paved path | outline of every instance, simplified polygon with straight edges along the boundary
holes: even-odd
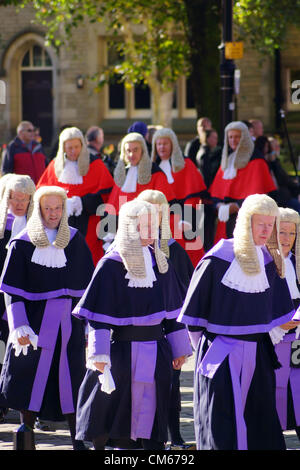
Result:
[[[181,374],[181,394],[182,400],[181,423],[181,433],[186,442],[191,444],[195,443],[193,423],[193,373],[194,359],[192,356],[187,363],[183,366]],[[45,432],[35,429],[36,450],[72,450],[72,447],[68,429],[66,423],[57,423],[49,422],[50,431]],[[16,411],[10,410],[7,416],[5,424],[0,424],[0,450],[13,450],[13,433],[19,424],[19,416]],[[296,449],[300,450],[300,443],[294,431],[289,431],[284,433],[288,449]],[[91,443],[86,443],[92,447]]]

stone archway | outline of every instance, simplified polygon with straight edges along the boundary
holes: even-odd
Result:
[[[31,120],[28,114],[28,103],[30,100],[29,93],[35,92],[34,100],[38,101],[48,91],[46,108],[44,113],[41,107],[41,115],[48,119],[48,124],[51,128],[51,132],[56,126],[56,115],[57,101],[56,97],[57,83],[58,57],[52,48],[46,47],[43,36],[34,32],[28,32],[21,34],[10,43],[5,52],[2,61],[2,69],[5,73],[5,80],[7,87],[6,121],[9,127],[9,131],[12,137],[14,136],[16,127],[21,120],[26,119]],[[44,60],[40,65],[34,60],[27,62],[26,57],[32,57],[32,52],[34,48],[43,54]],[[48,132],[46,139],[50,145],[51,137]],[[35,126],[42,127],[40,122],[33,122]],[[49,98],[51,101],[51,106],[49,106]],[[34,121],[41,121],[41,118]]]

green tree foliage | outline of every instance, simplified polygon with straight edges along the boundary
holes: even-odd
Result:
[[[37,0],[31,1],[23,0],[22,5],[31,4],[35,9],[37,21],[46,27],[46,41],[57,48],[70,42],[75,29],[86,21],[92,23],[103,23],[110,38],[118,52],[120,62],[107,67],[100,72],[98,84],[100,87],[106,83],[114,76],[124,83],[127,88],[142,83],[149,86],[153,95],[154,122],[166,124],[166,115],[162,115],[162,105],[165,95],[169,97],[169,110],[171,105],[172,93],[179,76],[189,74],[189,45],[185,38],[185,33],[187,18],[183,1],[165,0],[110,0]]]

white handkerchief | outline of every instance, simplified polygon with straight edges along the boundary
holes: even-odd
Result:
[[[98,376],[101,387],[101,391],[106,392],[104,393],[110,394],[116,389],[114,381],[110,371],[110,368],[106,365],[105,365],[103,374]]]

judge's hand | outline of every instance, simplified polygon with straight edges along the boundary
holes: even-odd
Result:
[[[29,338],[28,334],[27,336],[23,336],[19,338],[18,337],[18,341],[21,346],[30,345],[31,343],[29,339]]]
[[[229,212],[230,216],[231,215],[238,212],[239,211],[239,207],[237,203],[230,203]]]
[[[182,356],[180,357],[179,357],[173,360],[172,365],[173,363],[173,369],[178,370],[180,370],[182,366],[185,362],[186,356]]]
[[[294,328],[300,325],[300,322],[298,321],[290,321],[280,326],[281,328],[285,330],[289,330]]]
[[[97,369],[98,370],[102,373],[104,373],[104,368],[106,364],[107,366],[107,363],[103,362],[95,362],[94,364]]]

